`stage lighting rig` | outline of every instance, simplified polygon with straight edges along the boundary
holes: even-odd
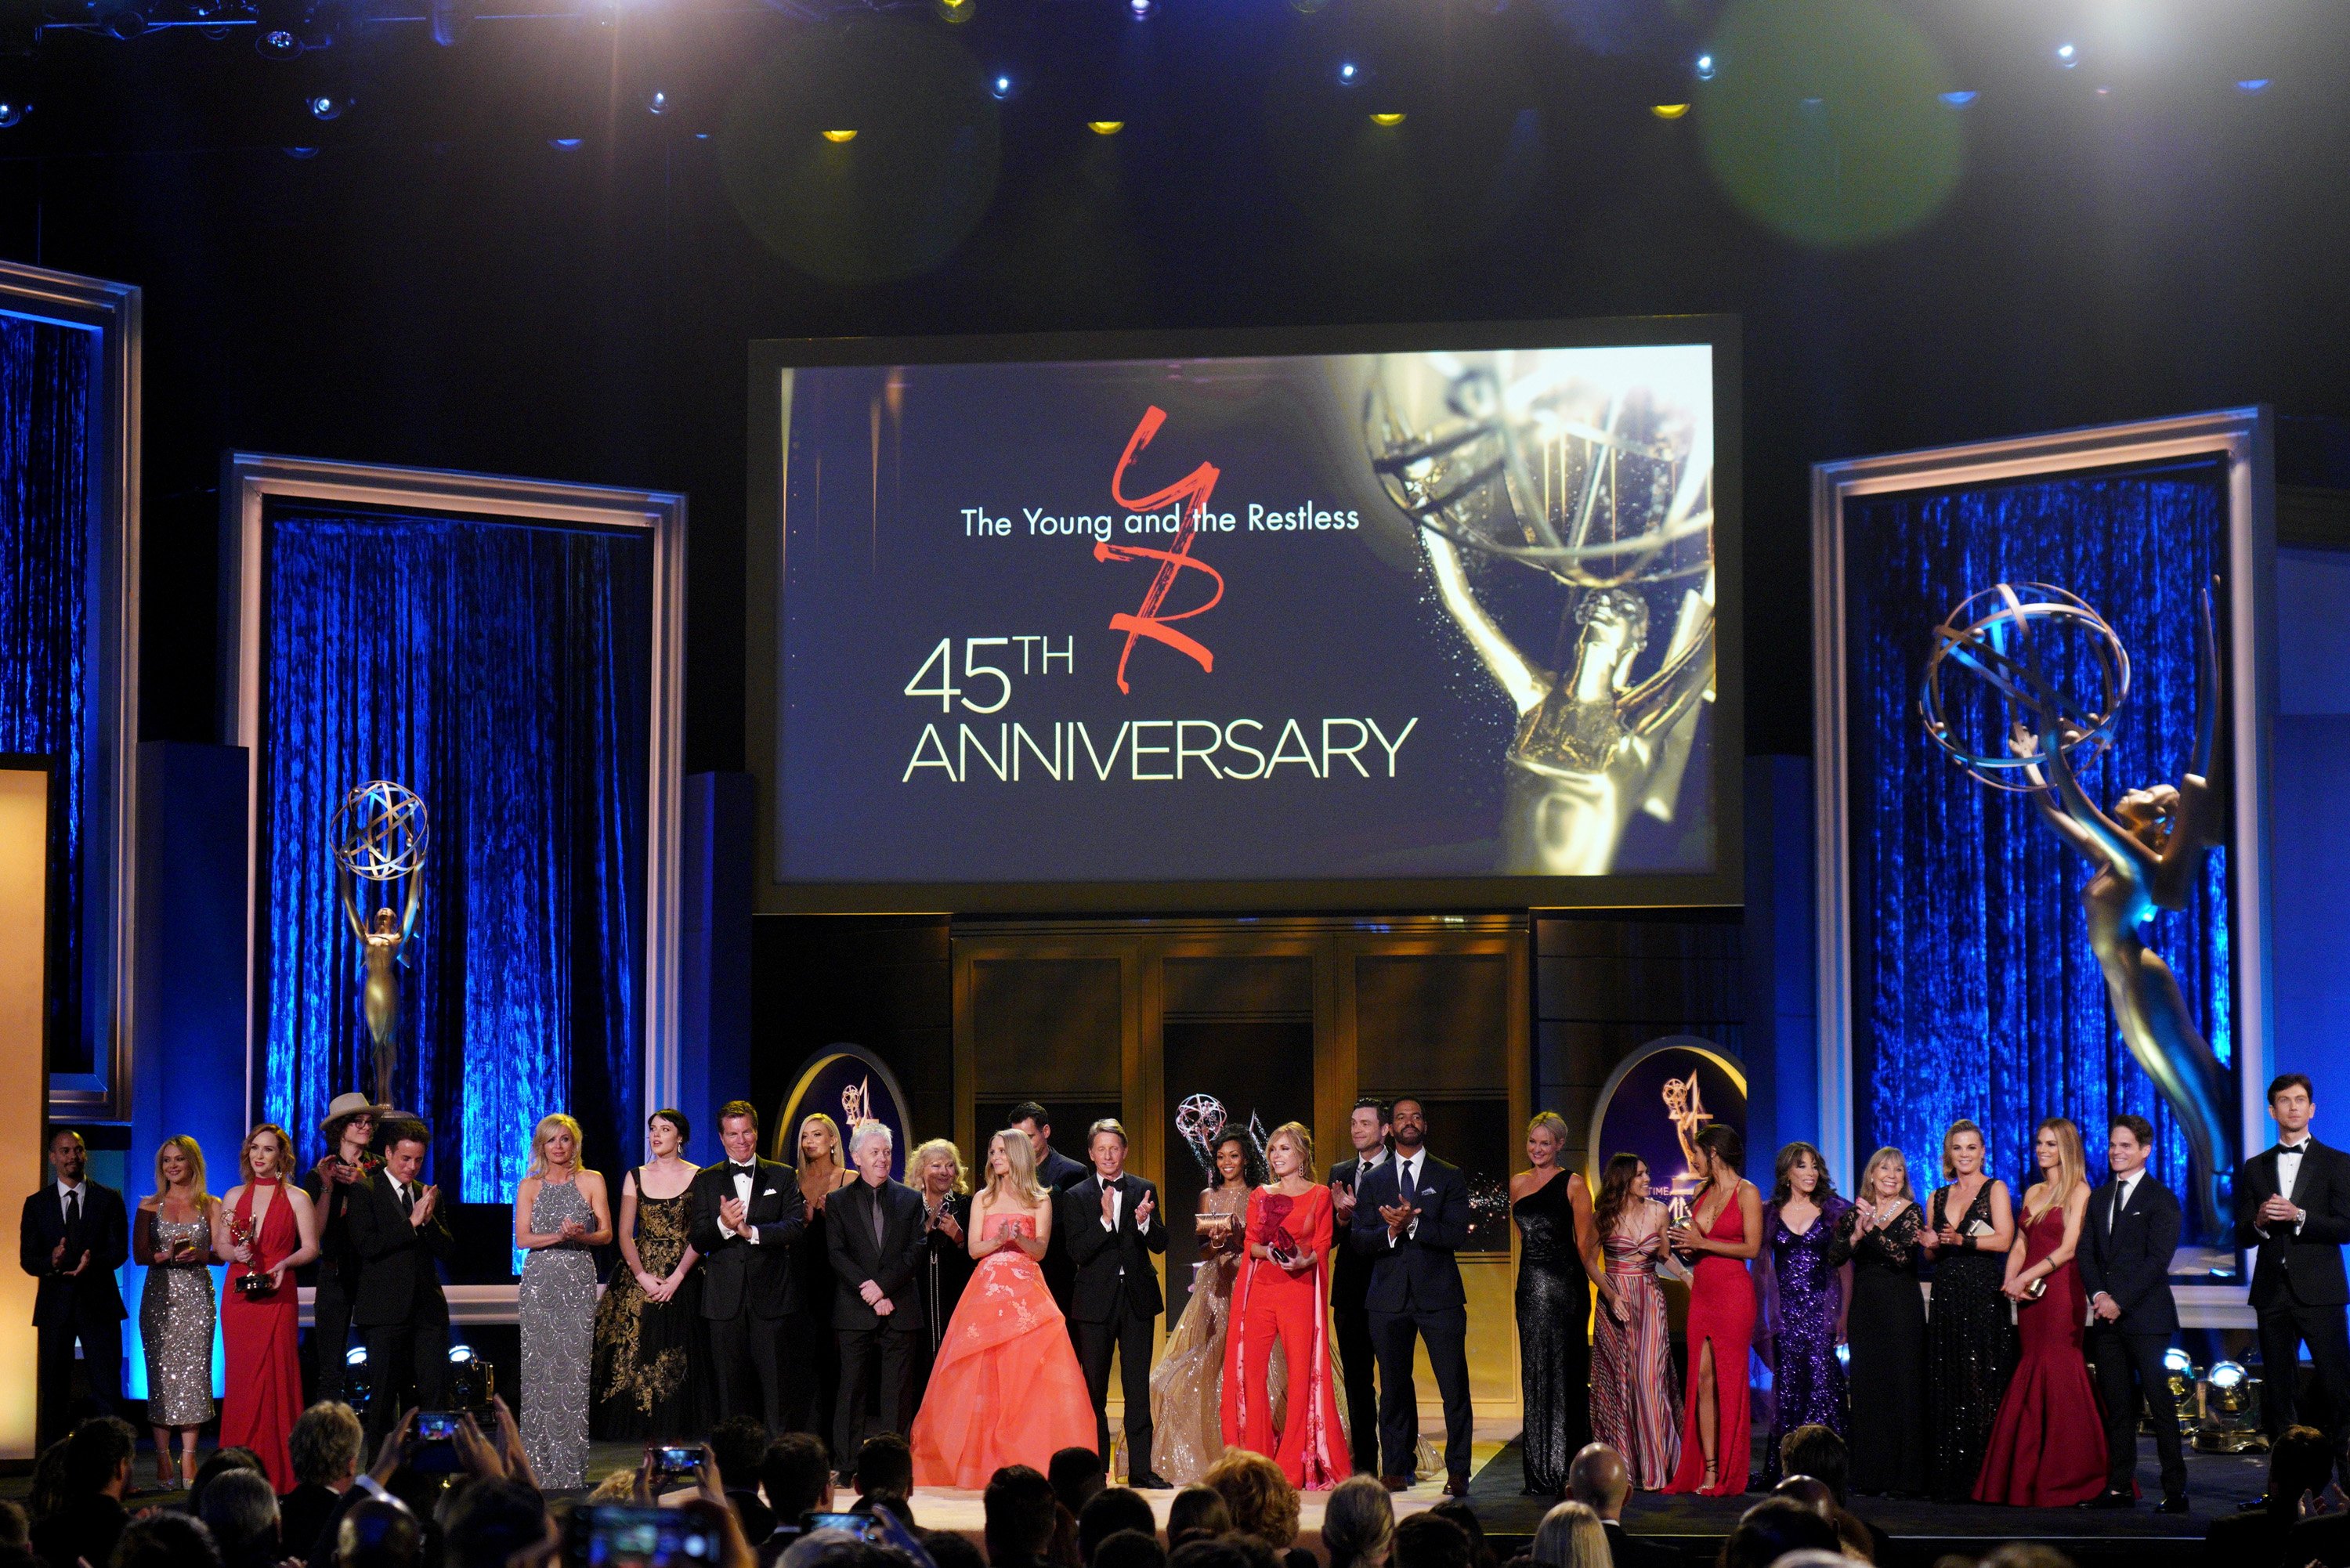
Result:
[[[12,95],[0,95],[0,130],[11,129],[20,124],[32,109],[32,104]]]

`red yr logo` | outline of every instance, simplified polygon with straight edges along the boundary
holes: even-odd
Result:
[[[1126,667],[1139,638],[1151,638],[1190,657],[1211,673],[1214,655],[1206,646],[1170,623],[1202,615],[1221,601],[1224,587],[1223,576],[1213,567],[1191,556],[1198,522],[1221,474],[1219,469],[1205,461],[1180,481],[1148,495],[1130,499],[1123,493],[1123,476],[1138,454],[1150,443],[1168,416],[1156,405],[1148,408],[1124,451],[1113,475],[1112,493],[1121,506],[1131,512],[1146,512],[1180,501],[1184,510],[1171,550],[1096,543],[1093,554],[1098,562],[1151,559],[1159,563],[1136,614],[1113,614],[1108,628],[1128,633],[1118,666],[1117,683],[1121,693],[1129,692]],[[1161,609],[1175,580],[1184,569],[1201,571],[1214,581],[1213,594],[1197,607],[1170,613]]]

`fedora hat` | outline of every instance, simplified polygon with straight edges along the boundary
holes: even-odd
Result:
[[[328,1105],[326,1116],[319,1126],[320,1135],[332,1137],[338,1124],[354,1116],[364,1114],[380,1116],[385,1109],[371,1103],[364,1093],[349,1091],[337,1096]]]

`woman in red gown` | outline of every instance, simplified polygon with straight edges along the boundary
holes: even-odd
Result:
[[[1222,1423],[1223,1441],[1276,1459],[1293,1488],[1328,1490],[1353,1473],[1346,1430],[1337,1412],[1327,1323],[1328,1262],[1335,1224],[1331,1191],[1310,1179],[1311,1134],[1293,1121],[1278,1127],[1266,1138],[1265,1157],[1274,1179],[1250,1195],[1246,1217],[1246,1255],[1233,1290],[1222,1382]],[[1271,1361],[1277,1342],[1287,1376],[1283,1422],[1276,1431],[1269,1386]]]
[[[995,1135],[988,1152],[986,1189],[973,1196],[967,1231],[970,1251],[978,1262],[944,1332],[910,1436],[916,1485],[982,1490],[998,1468],[1017,1463],[1045,1472],[1059,1449],[1095,1447],[1097,1419],[1065,1319],[1036,1262],[1047,1250],[1055,1217],[1053,1197],[1036,1181],[1033,1147],[1024,1132],[1010,1129]]]
[[[2102,1417],[2082,1355],[2087,1301],[2074,1261],[2091,1190],[2079,1128],[2068,1119],[2054,1116],[2038,1124],[2033,1148],[2042,1179],[2027,1190],[2015,1240],[2009,1251],[2002,1291],[2015,1303],[2021,1355],[2001,1405],[1972,1495],[1977,1501],[2037,1507],[2068,1507],[2094,1499],[2105,1490],[2108,1458]]]
[[[1689,1371],[1679,1465],[1665,1491],[1717,1496],[1745,1492],[1750,1465],[1748,1360],[1756,1324],[1756,1301],[1747,1262],[1759,1251],[1762,1237],[1760,1192],[1742,1177],[1742,1141],[1734,1129],[1717,1122],[1697,1136],[1692,1172],[1705,1182],[1692,1199],[1688,1220],[1667,1231],[1668,1244],[1674,1252],[1695,1258],[1686,1329]]]
[[[274,1490],[286,1494],[296,1485],[287,1454],[287,1436],[304,1407],[297,1342],[298,1294],[292,1271],[317,1257],[318,1247],[315,1212],[305,1191],[283,1179],[294,1168],[294,1145],[281,1127],[264,1123],[246,1138],[240,1165],[245,1178],[215,1206],[214,1252],[230,1260],[219,1316],[226,1366],[219,1437],[222,1447],[245,1446],[259,1455]]]

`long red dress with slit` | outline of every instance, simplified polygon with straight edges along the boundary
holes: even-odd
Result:
[[[1271,1247],[1278,1241],[1313,1261],[1311,1269],[1296,1273],[1270,1260],[1245,1257],[1233,1292],[1222,1379],[1222,1426],[1224,1441],[1276,1459],[1293,1487],[1306,1490],[1328,1490],[1353,1473],[1347,1435],[1336,1407],[1328,1323],[1328,1263],[1335,1223],[1330,1189],[1316,1184],[1295,1199],[1266,1186],[1250,1195],[1245,1226],[1248,1242]],[[1283,1422],[1276,1432],[1269,1385],[1271,1359],[1277,1343],[1284,1354],[1286,1379]]]
[[[991,1253],[979,1262],[946,1327],[910,1435],[916,1485],[983,1490],[997,1469],[1018,1462],[1046,1472],[1053,1454],[1065,1447],[1092,1449],[1097,1441],[1095,1410],[1062,1314],[1035,1261],[1015,1247]],[[999,1240],[1010,1228],[1033,1237],[1035,1223],[1027,1215],[989,1216],[985,1237]]]
[[[236,1280],[249,1274],[265,1275],[298,1249],[299,1236],[286,1189],[281,1182],[247,1182],[233,1214],[235,1231],[251,1239],[253,1262],[229,1265],[224,1285],[220,1322],[225,1361],[224,1395],[221,1407],[221,1445],[248,1447],[259,1456],[274,1490],[284,1495],[296,1485],[288,1457],[287,1438],[303,1407],[298,1345],[298,1291],[290,1271],[276,1291],[251,1297],[237,1288]],[[272,1195],[255,1237],[253,1198],[256,1187],[268,1188]]]
[[[1746,1490],[1751,1459],[1748,1360],[1756,1322],[1755,1293],[1746,1261],[1712,1252],[1701,1253],[1694,1266],[1686,1329],[1688,1368],[1680,1459],[1667,1492],[1693,1492],[1711,1496],[1741,1494]],[[1702,1347],[1712,1346],[1717,1412],[1717,1483],[1703,1485],[1705,1460],[1699,1423]],[[1744,1240],[1742,1210],[1734,1190],[1705,1234],[1716,1241],[1737,1242]]]
[[[2086,1299],[2073,1261],[2068,1260],[2047,1276],[2043,1294],[2016,1308],[2021,1356],[2007,1386],[1972,1493],[1976,1501],[2037,1507],[2069,1507],[2099,1496],[2106,1485],[2108,1454],[2102,1417],[2083,1356]],[[2063,1204],[2054,1204],[2024,1229],[2026,1269],[2051,1254],[2062,1241],[2064,1221]]]

